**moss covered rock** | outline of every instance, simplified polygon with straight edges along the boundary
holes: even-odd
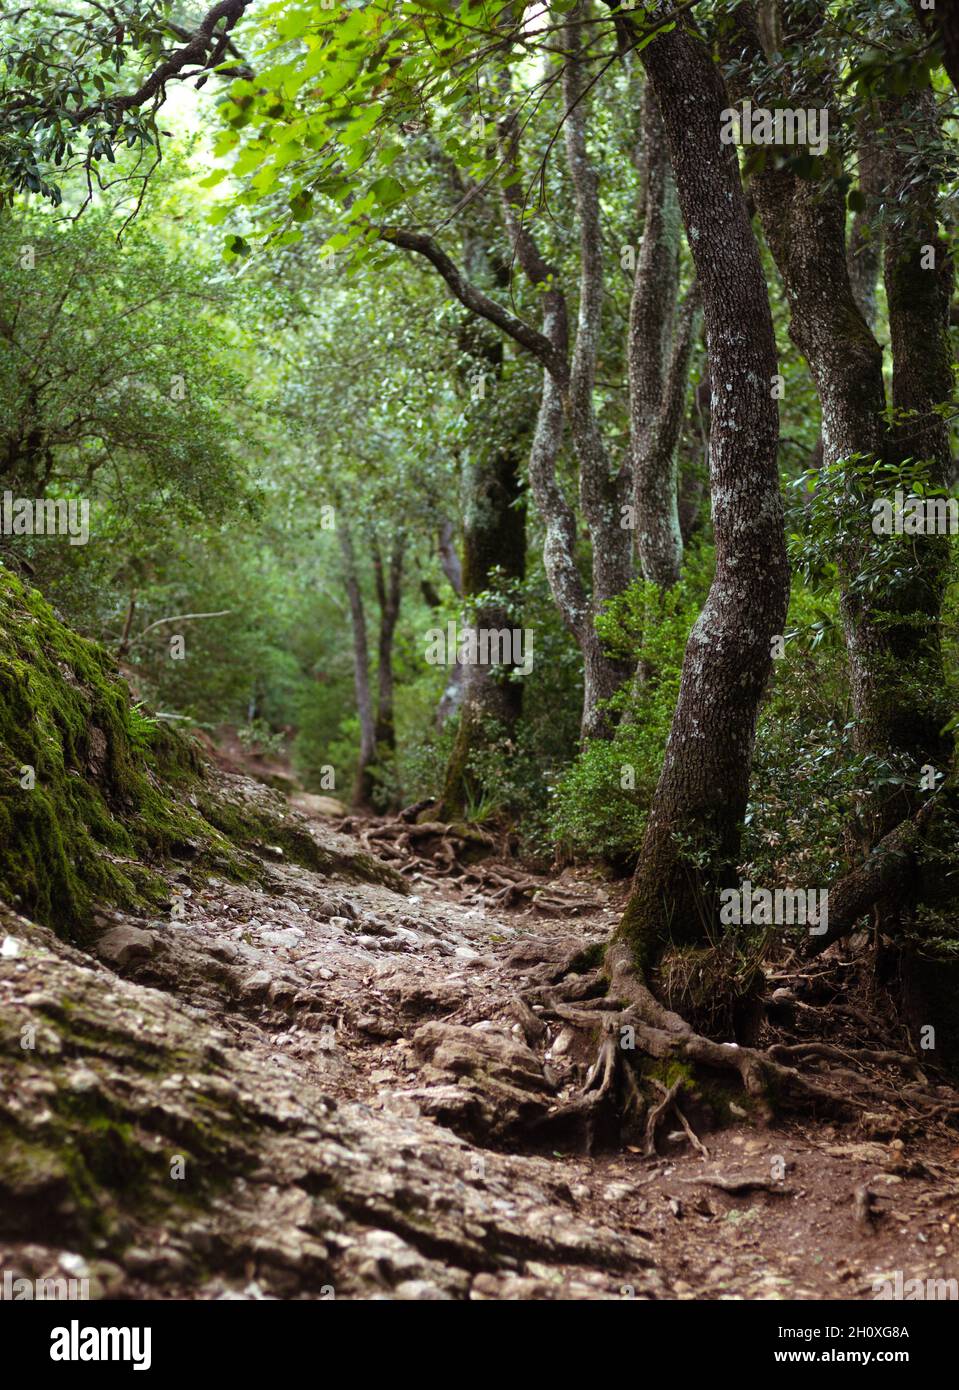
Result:
[[[344,869],[347,857],[323,853],[302,818],[290,815],[283,799],[255,784],[249,795],[231,796],[205,774],[199,749],[192,740],[151,719],[132,699],[108,651],[68,629],[38,592],[0,567],[0,897],[67,939],[83,942],[90,933],[92,908],[97,902],[154,912],[170,898],[160,870],[169,858],[187,859],[241,877],[256,877],[262,866],[257,852],[276,844],[291,858],[322,870]],[[382,881],[398,877],[384,865],[353,855],[353,876]]]
[[[83,937],[93,902],[104,901],[130,907],[155,904],[167,896],[166,886],[153,868],[163,857],[216,835],[181,794],[200,774],[198,753],[189,742],[156,724],[135,706],[108,653],[63,625],[40,594],[0,568],[0,895],[68,937]]]

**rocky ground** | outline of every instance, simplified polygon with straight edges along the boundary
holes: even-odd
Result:
[[[706,1155],[680,1130],[666,1131],[655,1157],[635,1145],[590,1154],[550,1126],[550,1118],[583,1075],[570,1030],[545,1021],[529,999],[583,948],[606,937],[616,916],[615,890],[566,875],[568,893],[582,893],[582,912],[495,908],[479,889],[465,900],[444,881],[423,875],[408,884],[390,868],[374,883],[358,844],[314,818],[310,831],[339,868],[329,876],[290,863],[280,850],[263,845],[264,886],[242,885],[173,866],[169,915],[157,920],[103,912],[93,956],[3,908],[0,924],[0,1268],[31,1278],[67,1273],[91,1278],[91,1294],[139,1298],[645,1299],[874,1298],[881,1279],[959,1278],[959,1138],[942,1127],[924,1133],[904,1105],[850,1127],[790,1120],[765,1129],[748,1119],[701,1136]]]

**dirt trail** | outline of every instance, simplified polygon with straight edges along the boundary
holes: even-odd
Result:
[[[357,880],[349,868],[358,844],[314,820],[311,832],[346,868],[334,879],[292,864],[265,845],[262,888],[199,876],[187,866],[171,876],[171,917],[160,922],[104,913],[97,961],[61,945],[51,933],[7,915],[0,932],[14,943],[0,959],[0,1011],[5,1045],[0,1120],[15,1137],[0,1158],[0,1263],[34,1277],[80,1263],[98,1290],[131,1297],[668,1298],[874,1298],[880,1280],[959,1278],[959,1147],[949,1137],[923,1138],[902,1115],[873,1116],[867,1131],[792,1122],[761,1130],[748,1120],[703,1136],[710,1157],[695,1153],[682,1131],[668,1131],[655,1159],[629,1149],[587,1156],[542,1127],[583,1074],[566,1031],[516,1004],[523,991],[556,975],[575,951],[605,939],[616,916],[616,902],[566,917],[489,906],[481,892],[466,906],[443,879],[417,878],[408,891]],[[571,879],[566,887],[593,903],[597,884]],[[30,1023],[39,1031],[33,1051],[16,1045]]]

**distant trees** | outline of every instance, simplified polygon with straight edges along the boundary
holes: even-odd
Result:
[[[0,536],[0,554],[30,562],[42,582],[85,569],[107,617],[114,583],[127,602],[140,566],[163,552],[175,527],[184,523],[211,525],[239,509],[249,494],[248,459],[254,445],[255,403],[244,379],[243,340],[231,321],[242,300],[197,239],[188,258],[174,239],[141,227],[132,228],[122,250],[114,239],[123,218],[93,209],[75,226],[46,211],[20,209],[0,216],[0,487],[15,497],[82,496],[91,506],[91,550],[81,564],[77,549]]]
[[[624,280],[622,242],[633,242],[636,210],[600,168],[591,43],[584,36],[597,18],[587,5],[558,8],[546,27],[561,37],[564,59],[537,72],[520,70],[508,41],[478,71],[475,84],[462,85],[446,48],[428,59],[416,24],[402,63],[408,80],[394,110],[380,112],[375,143],[366,117],[342,118],[346,91],[355,111],[380,93],[379,62],[357,66],[345,50],[346,31],[314,10],[309,21],[344,84],[328,100],[302,80],[304,56],[293,44],[262,84],[234,83],[225,115],[224,148],[242,148],[241,167],[255,169],[240,199],[263,212],[261,187],[270,188],[269,225],[280,244],[301,234],[294,226],[285,227],[276,193],[283,188],[295,220],[306,218],[332,200],[344,210],[331,245],[362,259],[379,239],[423,259],[471,315],[484,320],[544,370],[541,400],[529,456],[528,485],[544,531],[543,561],[559,614],[581,651],[584,671],[582,737],[608,736],[615,721],[607,703],[632,672],[603,649],[593,621],[609,599],[623,592],[636,571],[635,534],[643,573],[674,582],[681,552],[677,495],[676,449],[697,322],[695,291],[678,312],[680,249],[668,178],[657,153],[653,111],[648,114],[651,177],[643,193],[642,216],[649,222],[642,255],[630,262],[636,323],[650,328],[627,373],[629,324],[616,303]],[[530,197],[545,136],[550,149],[561,129],[565,157],[562,175],[548,175],[569,219],[571,235],[536,227]],[[481,219],[489,253],[526,283],[477,279],[469,243]],[[297,160],[279,163],[285,132],[294,124],[322,142],[315,157],[302,145]],[[406,118],[410,93],[437,88],[428,124]],[[411,212],[415,198],[443,225],[460,212],[452,232],[439,236]],[[598,376],[625,374],[629,401],[607,400]],[[610,134],[629,162],[636,148],[635,113],[627,113],[628,128]],[[562,474],[566,440],[576,461],[576,503],[571,503]],[[607,209],[613,209],[620,242],[611,247],[602,228]],[[373,23],[372,10],[350,17],[350,33]],[[506,14],[492,24],[506,36],[513,20]],[[306,32],[291,14],[290,35]],[[385,61],[387,89],[396,68]]]

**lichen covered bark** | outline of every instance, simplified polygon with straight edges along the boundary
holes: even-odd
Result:
[[[698,293],[693,290],[681,310],[678,303],[681,218],[663,130],[651,83],[643,91],[642,143],[639,164],[642,181],[642,241],[635,272],[627,342],[633,497],[637,553],[642,577],[666,589],[679,580],[683,556],[683,541],[679,514],[677,445],[681,427],[692,344],[699,329]]]
[[[944,426],[932,409],[951,394],[948,342],[949,261],[936,230],[936,175],[909,162],[901,153],[870,153],[870,189],[878,182],[897,209],[886,227],[884,268],[894,362],[893,404],[898,412],[919,412],[891,430],[887,424],[882,348],[864,317],[849,270],[845,237],[845,202],[835,178],[808,180],[768,163],[753,173],[751,186],[766,237],[780,272],[791,311],[790,336],[808,362],[821,402],[824,465],[857,459],[889,465],[888,483],[905,459],[925,459],[932,485],[941,485],[949,453]],[[838,555],[857,748],[914,775],[914,789],[874,798],[867,815],[867,839],[874,844],[913,809],[920,768],[928,762],[942,769],[949,759],[951,741],[942,734],[947,720],[939,630],[947,552],[944,537],[883,538],[878,544],[898,547],[894,584],[863,582],[876,568],[875,541],[866,516],[850,523]],[[910,98],[909,110],[890,105],[884,113],[891,132],[924,126],[927,140],[935,135],[935,110],[926,92]],[[760,39],[745,7],[739,7],[733,52],[747,52],[762,67]],[[804,104],[836,109],[828,72],[817,74],[815,87],[803,93]],[[922,268],[922,247],[937,247],[936,268]],[[813,29],[823,20],[823,6],[814,6],[804,16]],[[856,486],[849,484],[850,508],[857,507]],[[750,94],[745,81],[736,97]]]
[[[721,78],[698,34],[679,26],[644,48],[642,58],[662,112],[681,207],[702,293],[711,379],[710,475],[716,548],[716,572],[705,607],[690,636],[685,655],[679,697],[628,906],[616,934],[643,968],[652,964],[667,942],[694,943],[706,939],[713,923],[718,889],[734,881],[747,796],[758,706],[771,666],[771,637],[783,630],[789,583],[777,465],[778,411],[770,389],[776,366],[775,343],[765,281],[733,150],[719,143],[720,113],[727,101]]]

